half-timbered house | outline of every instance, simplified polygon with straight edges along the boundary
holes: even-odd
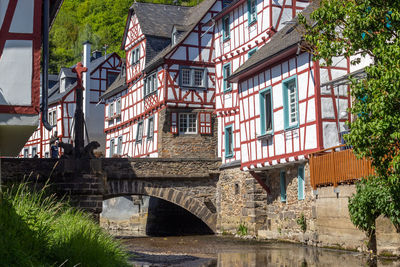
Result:
[[[75,87],[77,83],[77,74],[72,72],[72,68],[61,68],[60,72],[57,78],[57,83],[49,89],[49,94],[48,101],[49,105],[48,116],[49,124],[54,127],[49,132],[41,122],[33,134],[20,152],[20,157],[33,157],[36,155],[42,158],[50,157],[50,139],[53,135],[59,137],[59,141],[71,144],[74,138],[74,115],[76,103]],[[100,144],[99,152],[105,152],[104,115],[104,102],[99,98],[114,81],[120,72],[121,61],[119,56],[114,53],[103,56],[98,50],[91,53],[91,46],[88,42],[84,44],[84,50],[83,63],[89,69],[83,76],[83,84],[86,89],[83,92],[84,103],[83,107],[85,124],[85,142],[96,141]]]
[[[35,129],[38,123],[40,106],[40,70],[41,50],[43,30],[42,24],[43,4],[43,0],[5,0],[0,2],[0,156],[16,156],[21,148]],[[61,0],[50,0],[50,26],[56,15],[62,2]]]
[[[204,24],[221,10],[222,2],[218,0],[206,0],[196,6],[190,7],[144,3],[134,3],[130,9],[126,25],[122,46],[126,53],[126,68],[114,85],[103,96],[106,101],[105,130],[107,137],[107,156],[151,157],[180,157],[215,158],[216,136],[213,113],[215,105],[215,74],[213,61],[214,29]]]

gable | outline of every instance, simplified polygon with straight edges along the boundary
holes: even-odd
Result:
[[[126,51],[128,50],[139,41],[145,38],[142,30],[137,16],[134,12],[130,12],[130,15],[128,16],[127,25],[128,25],[125,31],[123,41],[123,46],[122,48]]]

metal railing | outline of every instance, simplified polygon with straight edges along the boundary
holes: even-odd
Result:
[[[357,159],[352,149],[345,145],[340,145],[320,151],[316,152],[310,155],[310,168],[311,184],[314,189],[323,186],[336,186],[345,183],[353,183],[360,178],[375,174],[371,164],[371,161],[366,159]]]

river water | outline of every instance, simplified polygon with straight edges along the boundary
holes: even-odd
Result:
[[[133,265],[146,267],[161,266],[210,267],[214,266],[223,267],[242,267],[275,266],[279,267],[294,266],[304,267],[307,266],[336,266],[340,267],[351,266],[400,266],[400,261],[379,260],[375,263],[371,264],[365,254],[312,247],[297,244],[237,239],[230,237],[204,236],[184,236],[182,237],[145,237],[125,239],[122,241],[131,254],[130,260]]]

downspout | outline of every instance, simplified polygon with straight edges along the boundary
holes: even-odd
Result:
[[[42,114],[41,118],[43,125],[48,131],[52,131],[52,126],[48,122],[48,80],[49,58],[49,0],[43,0],[43,26],[42,30],[43,32],[43,50],[42,73],[42,101],[41,110]]]

